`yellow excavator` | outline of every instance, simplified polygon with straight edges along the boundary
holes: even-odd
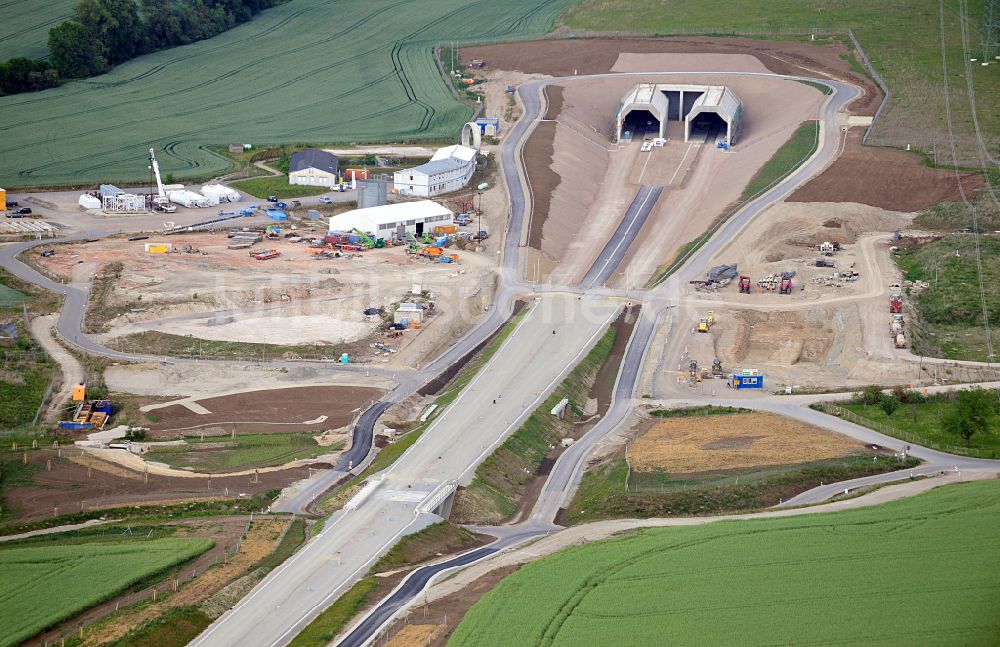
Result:
[[[706,317],[700,318],[697,327],[697,331],[701,333],[708,333],[715,322],[714,313],[713,311],[709,311]]]

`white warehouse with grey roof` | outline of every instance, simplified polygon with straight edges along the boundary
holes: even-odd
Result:
[[[643,83],[635,86],[623,97],[616,112],[616,141],[649,135],[664,137],[667,121],[683,121],[685,125],[685,142],[697,137],[709,137],[718,132],[724,132],[725,143],[731,147],[737,140],[742,127],[743,111],[742,101],[727,86],[715,85]]]
[[[402,195],[425,197],[430,197],[462,188],[470,181],[475,170],[477,151],[472,148],[460,145],[451,145],[437,150],[431,160],[417,167],[395,171],[393,178],[393,191]]]

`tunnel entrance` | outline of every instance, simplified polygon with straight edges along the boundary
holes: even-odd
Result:
[[[694,117],[690,122],[689,139],[714,139],[721,136],[728,139],[728,124],[719,114],[712,112],[701,112]]]
[[[654,137],[658,137],[660,132],[660,121],[650,110],[636,109],[628,112],[622,122],[622,131],[629,131],[633,140],[642,138],[647,135]]]

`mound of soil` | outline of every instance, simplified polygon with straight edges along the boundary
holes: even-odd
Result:
[[[555,121],[562,109],[563,99],[563,88],[559,86],[547,86],[544,91],[547,103],[546,121],[538,124],[524,146],[523,152],[526,168],[531,169],[529,181],[531,188],[532,208],[529,226],[528,245],[536,249],[541,249],[543,230],[550,208],[551,197],[560,182],[560,176],[551,168],[554,152],[554,141],[557,125]]]

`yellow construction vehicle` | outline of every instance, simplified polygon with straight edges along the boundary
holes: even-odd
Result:
[[[708,318],[700,318],[697,327],[697,331],[701,333],[708,333],[710,324]]]
[[[713,326],[715,322],[714,313],[713,311],[708,311],[706,319],[709,327]]]

